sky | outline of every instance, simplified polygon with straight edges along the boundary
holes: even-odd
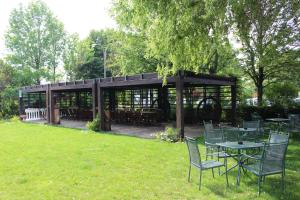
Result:
[[[112,0],[42,0],[47,4],[50,9],[59,20],[65,24],[65,30],[69,33],[73,33],[77,32],[81,38],[86,37],[90,31],[90,30],[94,29],[98,30],[106,28],[112,28],[116,27],[116,23],[112,18],[109,13],[109,9],[112,3]],[[26,5],[33,0],[0,0],[0,58],[5,55],[5,47],[4,34],[8,27],[8,23],[10,12],[20,4]]]

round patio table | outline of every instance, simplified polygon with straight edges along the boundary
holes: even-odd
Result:
[[[252,149],[256,148],[260,148],[264,146],[264,143],[260,142],[243,141],[242,145],[237,142],[227,142],[217,143],[218,146],[223,147],[224,147],[226,151],[226,149],[231,149],[236,150],[238,151],[237,158],[237,165],[236,165],[225,172],[226,173],[236,167],[238,167],[237,181],[237,185],[241,184],[240,183],[240,177],[242,166],[245,160],[242,160],[242,155],[241,150]]]
[[[229,128],[226,130],[233,131],[234,131],[238,133],[238,138],[236,139],[240,140],[243,136],[248,135],[252,133],[256,133],[258,130],[255,128],[244,128],[232,127],[234,128]]]
[[[287,118],[267,118],[266,121],[272,122],[276,123],[277,127],[278,129],[280,125],[280,123],[288,122],[291,120]]]

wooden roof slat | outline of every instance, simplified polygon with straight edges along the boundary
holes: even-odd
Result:
[[[79,80],[68,82],[61,82],[57,83],[49,84],[51,90],[68,90],[92,88],[94,83],[96,82],[102,87],[108,88],[113,87],[124,87],[143,86],[150,85],[148,86],[154,85],[156,86],[163,83],[163,80],[159,77],[157,73],[145,73],[141,74],[127,76],[100,78],[83,80]],[[184,72],[183,74],[184,78],[184,82],[188,84],[209,85],[221,85],[226,86],[234,85],[236,81],[236,77],[228,77],[215,75],[203,74],[196,74],[192,72]],[[47,85],[36,85],[34,86],[26,86],[20,89],[24,92],[42,92],[47,90]],[[175,76],[171,76],[167,78],[168,84],[175,84]]]

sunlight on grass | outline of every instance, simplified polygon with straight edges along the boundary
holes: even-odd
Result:
[[[204,172],[202,190],[198,191],[198,171],[193,169],[191,182],[187,183],[188,155],[185,143],[172,144],[153,140],[106,134],[99,134],[85,131],[41,125],[28,124],[12,122],[0,122],[0,199],[226,199],[244,199],[257,198],[257,180],[255,176],[242,174],[241,185],[238,189],[235,184],[236,170],[230,172],[229,177],[230,187],[226,189],[225,176],[217,176],[213,179],[209,170]],[[260,199],[300,199],[300,180],[299,167],[300,149],[299,142],[291,141],[288,152],[287,159],[286,192],[281,196],[280,187],[280,177],[276,176],[267,178]],[[201,145],[200,149],[204,154],[203,140],[200,140]],[[235,162],[231,161],[230,166]]]

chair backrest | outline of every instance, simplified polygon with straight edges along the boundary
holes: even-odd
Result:
[[[214,129],[213,126],[211,119],[209,122],[207,122],[203,121],[205,131],[209,132],[210,131]]]
[[[189,137],[185,137],[185,140],[188,148],[189,154],[190,162],[195,165],[200,166],[201,162],[201,158],[198,146],[198,142],[194,139]]]
[[[224,139],[226,141],[231,142],[238,141],[239,137],[239,135],[238,131],[230,129],[223,129]]]
[[[243,121],[243,128],[254,128],[259,129],[260,127],[260,121],[258,120],[254,121]]]
[[[285,166],[285,157],[287,149],[288,144],[287,142],[283,142],[281,143],[277,143],[265,144],[262,156],[262,159],[260,168],[261,172],[268,171],[268,172],[277,171],[283,171]]]
[[[269,143],[284,143],[282,142],[288,143],[289,141],[289,134],[287,133],[282,133],[271,131],[270,132],[269,139]]]
[[[289,122],[289,128],[293,129],[298,125],[300,124],[300,115],[298,114],[289,114],[288,117],[290,121]]]
[[[207,143],[214,144],[219,143],[224,141],[224,136],[223,129],[212,129],[214,130],[206,131],[205,132],[205,142]]]

